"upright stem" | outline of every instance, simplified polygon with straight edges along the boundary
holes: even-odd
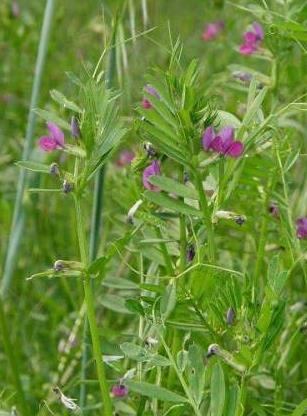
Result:
[[[201,177],[198,171],[195,170],[194,175],[195,179],[195,183],[198,193],[200,202],[200,206],[203,214],[203,220],[206,228],[208,241],[208,257],[210,262],[214,262],[215,258],[215,249],[214,234],[213,225],[211,220],[211,216],[208,204],[203,186]]]
[[[105,171],[104,165],[97,173],[95,177],[94,192],[91,226],[89,252],[89,260],[91,261],[95,260],[98,251],[100,230],[101,230],[101,224],[103,201],[103,194]],[[110,44],[113,45],[110,50],[106,78],[106,84],[109,89],[111,87],[115,74],[116,69],[115,65],[116,61],[115,57],[116,53],[115,45],[118,21],[116,19],[113,26],[113,31]],[[86,372],[88,357],[88,321],[85,319],[83,331],[83,348],[81,364],[81,380],[86,380]],[[80,406],[82,410],[86,403],[86,383],[81,383],[80,390]],[[99,61],[93,75],[94,79],[100,62]]]
[[[54,7],[54,0],[47,0],[45,8],[44,16],[35,68],[34,80],[32,90],[29,112],[28,117],[26,134],[22,156],[22,160],[27,160],[30,156],[33,133],[35,126],[36,116],[32,109],[37,106],[45,60],[48,47],[48,42]],[[21,168],[19,175],[14,210],[10,234],[5,261],[2,281],[1,286],[1,295],[5,296],[10,287],[15,265],[16,265],[16,258],[24,223],[23,197],[26,185],[26,170]]]
[[[86,273],[84,276],[83,281],[87,317],[92,340],[93,354],[96,364],[98,378],[102,399],[104,405],[103,414],[105,416],[112,416],[112,404],[109,393],[109,390],[106,378],[100,343],[98,327],[95,315],[94,299],[90,276]],[[74,195],[75,206],[78,238],[80,250],[81,260],[86,267],[88,263],[87,245],[86,241],[85,232],[80,201],[80,197],[78,195]]]
[[[12,344],[10,337],[10,333],[8,329],[5,313],[1,297],[0,298],[0,331],[2,335],[2,340],[7,357],[10,365],[14,380],[15,387],[17,392],[19,402],[20,410],[24,416],[29,416],[29,411],[20,377],[20,373],[19,371],[18,364],[15,353],[15,349]]]

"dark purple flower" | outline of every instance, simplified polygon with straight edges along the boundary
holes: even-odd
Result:
[[[215,39],[224,28],[224,22],[222,21],[217,21],[215,22],[209,23],[206,25],[202,34],[202,39],[205,41],[211,41]]]
[[[250,55],[254,53],[259,49],[260,45],[264,38],[264,32],[262,27],[259,23],[255,22],[252,25],[252,31],[248,31],[244,33],[243,37],[244,41],[241,45],[239,50],[242,55]]]
[[[202,138],[202,144],[205,151],[209,151],[211,150],[217,153],[235,158],[241,156],[244,150],[244,146],[242,142],[234,140],[234,129],[230,126],[226,126],[220,130],[218,134],[215,133],[214,128],[211,126],[204,131]]]
[[[161,174],[160,165],[158,161],[156,160],[154,160],[151,164],[144,169],[143,174],[143,184],[146,189],[156,192],[159,192],[160,190],[157,186],[153,185],[149,182],[149,178],[152,176],[160,175]]]
[[[130,165],[135,156],[134,152],[129,150],[123,150],[120,154],[118,159],[117,159],[116,163],[118,167],[123,167],[127,165]]]
[[[127,396],[129,391],[128,392],[128,387],[123,384],[117,384],[112,387],[111,391],[114,397],[118,398],[122,398]]]
[[[71,131],[72,135],[75,139],[79,139],[81,137],[81,133],[78,119],[74,116],[72,116],[71,121]]]
[[[277,218],[279,218],[279,214],[280,214],[279,208],[277,204],[278,203],[272,202],[271,202],[268,208],[269,213],[274,217]]]
[[[49,131],[49,136],[44,136],[40,137],[39,142],[38,141],[39,146],[43,151],[50,152],[57,149],[62,149],[64,146],[64,134],[60,128],[54,123],[50,122],[47,122],[47,127]]]
[[[307,237],[307,217],[301,217],[303,218],[299,218],[296,222],[296,234],[299,239],[306,239]]]
[[[146,85],[144,88],[145,91],[149,94],[156,97],[156,98],[160,99],[160,97],[158,93],[155,88],[151,87],[150,85]],[[152,108],[152,104],[151,103],[148,99],[144,97],[142,101],[142,106],[144,109],[148,109]]]

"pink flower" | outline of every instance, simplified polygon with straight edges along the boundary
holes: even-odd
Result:
[[[156,160],[154,160],[151,164],[144,169],[143,174],[143,184],[146,189],[156,192],[159,192],[160,190],[157,186],[153,185],[149,182],[149,178],[152,176],[160,175],[161,174],[160,165],[158,161]]]
[[[50,152],[57,149],[61,149],[64,148],[64,134],[60,128],[54,123],[50,122],[47,122],[47,127],[49,131],[49,135],[40,137],[39,142],[38,141],[39,146],[43,151]]]
[[[264,32],[262,27],[259,23],[255,22],[252,25],[252,31],[248,31],[244,33],[243,37],[244,41],[241,45],[239,50],[242,55],[250,55],[257,51],[259,49],[260,45],[264,38]]]
[[[131,164],[131,163],[135,156],[134,152],[129,150],[123,150],[120,154],[118,159],[117,159],[116,163],[118,167],[123,167],[127,165]]]
[[[211,41],[215,39],[224,28],[224,22],[222,21],[215,21],[217,22],[208,23],[204,29],[203,33],[202,34],[202,39],[205,41]]]
[[[214,128],[211,126],[204,131],[202,138],[202,144],[205,151],[209,151],[211,150],[217,153],[235,158],[241,156],[244,150],[244,146],[242,142],[234,140],[234,129],[230,126],[226,126],[220,130],[218,134],[215,133]]]
[[[118,398],[122,398],[127,396],[128,394],[128,387],[123,384],[117,384],[112,387],[111,391],[114,397]]]
[[[301,217],[303,218],[299,218],[296,222],[296,234],[299,239],[307,239],[307,217]]]
[[[160,99],[160,97],[158,93],[155,88],[151,87],[150,85],[146,85],[144,88],[145,91],[149,94],[156,97],[156,98]],[[142,101],[142,107],[145,109],[150,109],[152,108],[152,104],[151,103],[148,99],[144,97]]]

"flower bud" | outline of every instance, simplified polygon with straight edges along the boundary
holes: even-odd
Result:
[[[114,385],[111,390],[113,396],[117,398],[122,398],[127,396],[128,394],[128,387],[123,384],[119,383],[119,384]]]
[[[60,260],[56,260],[58,261],[55,261],[53,268],[56,272],[58,272],[63,271],[65,266],[64,267],[64,263]]]
[[[220,351],[220,348],[218,344],[210,344],[208,348],[206,357],[209,358],[214,355],[218,355]]]
[[[144,145],[144,149],[147,154],[147,156],[151,158],[155,156],[156,155],[156,151],[150,142],[145,142]]]
[[[73,189],[73,184],[69,182],[66,180],[64,180],[63,183],[63,188],[62,186],[63,191],[65,194],[70,193]]]
[[[195,256],[195,249],[193,244],[189,244],[187,247],[186,254],[187,261],[191,262],[191,260],[192,262]]]
[[[49,171],[52,176],[59,176],[60,174],[60,172],[59,167],[57,163],[52,163],[50,166]]]
[[[79,139],[81,137],[81,133],[78,119],[74,116],[72,116],[71,121],[71,131],[72,135],[75,139]]]

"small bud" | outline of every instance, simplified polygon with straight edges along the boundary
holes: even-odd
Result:
[[[157,339],[150,336],[148,336],[144,341],[145,346],[149,348],[153,347],[158,344],[158,340]]]
[[[189,174],[188,172],[184,171],[184,176],[183,180],[184,184],[187,184],[188,183],[190,179]]]
[[[81,133],[78,119],[74,116],[72,116],[71,121],[71,131],[72,135],[75,139],[79,139],[81,137]]]
[[[52,163],[50,166],[49,171],[51,175],[55,176],[59,176],[60,174],[60,172],[59,167],[57,163]]]
[[[64,180],[63,183],[63,188],[62,186],[63,191],[65,194],[70,193],[73,189],[73,184],[69,182],[66,180]]]
[[[144,149],[147,154],[147,156],[151,158],[155,156],[156,154],[156,152],[154,148],[150,142],[145,142],[144,145]]]
[[[269,213],[275,218],[279,218],[280,214],[279,208],[276,202],[271,202],[268,208]]]
[[[251,74],[247,72],[241,71],[236,71],[232,74],[234,78],[239,80],[244,83],[249,84],[252,78],[252,74]]]
[[[220,351],[220,348],[218,344],[210,344],[208,348],[206,357],[209,358],[214,355],[218,355]]]
[[[242,215],[237,215],[239,216],[235,216],[234,219],[235,223],[241,226],[242,225],[246,222],[246,217]]]
[[[122,398],[127,396],[128,394],[128,387],[123,384],[117,384],[113,386],[111,390],[113,396],[117,398]]]
[[[233,325],[235,319],[236,313],[235,315],[235,310],[231,307],[227,310],[226,319],[226,323],[229,325]]]
[[[64,263],[60,260],[59,260],[55,261],[55,262],[53,266],[53,269],[57,272],[63,271],[65,267]]]
[[[189,244],[187,247],[186,254],[187,261],[189,262],[193,261],[193,260],[195,256],[195,249],[193,244]]]

